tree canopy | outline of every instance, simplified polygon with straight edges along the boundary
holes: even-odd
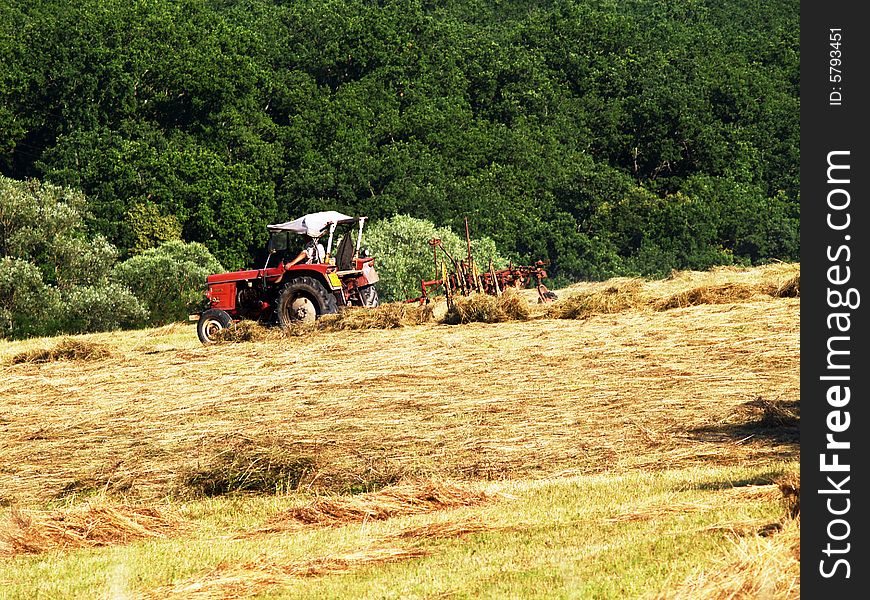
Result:
[[[549,258],[554,275],[571,279],[663,273],[673,269],[798,257],[799,155],[799,3],[795,0],[555,0],[543,3],[524,0],[123,0],[0,0],[0,174],[20,181],[34,177],[85,192],[84,224],[127,258],[172,239],[203,243],[227,268],[245,267],[265,240],[265,225],[324,208],[371,217],[373,223],[404,213],[461,232],[467,215],[474,236],[493,239],[500,253],[518,262]]]

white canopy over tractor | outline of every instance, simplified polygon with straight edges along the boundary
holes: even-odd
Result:
[[[301,235],[308,235],[312,237],[320,237],[325,231],[329,225],[333,225],[354,222],[356,218],[334,211],[325,211],[309,214],[288,222],[266,226],[269,232],[274,232],[289,231]]]
[[[325,251],[328,258],[332,255],[333,237],[337,225],[342,224],[358,222],[359,227],[353,256],[358,256],[362,237],[363,226],[368,217],[352,217],[336,211],[324,211],[305,215],[292,221],[267,226],[267,230],[271,233],[291,232],[301,235],[307,235],[318,239],[328,230],[329,235]]]

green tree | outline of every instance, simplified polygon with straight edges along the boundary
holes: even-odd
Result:
[[[134,254],[139,254],[166,241],[181,239],[181,225],[173,214],[163,215],[155,204],[145,202],[133,205],[127,212],[126,217],[132,237],[132,244],[129,250]]]
[[[446,249],[455,260],[463,260],[467,254],[467,242],[450,229],[436,226],[428,221],[404,215],[397,215],[391,218],[372,223],[364,232],[363,244],[371,250],[380,279],[377,285],[381,297],[386,301],[402,300],[419,296],[421,292],[421,280],[437,279],[441,276],[440,271],[436,273],[432,247],[428,244],[430,239],[440,239]],[[471,246],[472,255],[480,268],[488,268],[491,260],[497,269],[505,266],[507,261],[499,255],[494,242],[489,237],[473,238]],[[440,260],[444,260],[443,251],[439,248]]]
[[[48,334],[57,328],[60,309],[60,295],[56,289],[44,283],[40,269],[28,261],[3,256],[0,260],[0,338],[22,338]]]
[[[134,293],[148,309],[150,315],[148,324],[159,325],[186,319],[192,306],[201,302],[207,275],[224,271],[223,267],[204,245],[197,243],[186,243],[179,240],[172,240],[150,249],[117,265],[114,270],[114,279]]]
[[[24,337],[62,332],[77,333],[115,329],[140,325],[146,317],[146,310],[128,288],[109,283],[109,275],[118,255],[118,251],[101,236],[91,237],[84,225],[83,211],[87,201],[80,192],[33,180],[21,182],[0,176],[0,305],[0,335],[11,337]]]
[[[460,231],[465,215],[474,220],[474,234],[492,238],[504,254],[521,261],[549,258],[558,278],[601,277],[631,269],[666,270],[668,261],[706,262],[666,227],[649,228],[642,247],[624,246],[624,230],[610,231],[605,214],[641,188],[665,202],[634,203],[658,222],[678,196],[704,206],[698,248],[719,248],[744,262],[797,256],[799,199],[799,3],[795,0],[700,2],[696,0],[555,0],[551,1],[300,0],[288,3],[265,0],[83,0],[4,3],[0,10],[0,171],[19,180],[35,177],[85,192],[88,231],[102,236],[126,258],[174,235],[176,219],[182,240],[203,243],[226,267],[241,268],[262,245],[264,224],[328,207],[378,220],[405,213]],[[695,191],[700,179],[716,191],[710,198]],[[718,232],[712,246],[706,237],[709,218]]]

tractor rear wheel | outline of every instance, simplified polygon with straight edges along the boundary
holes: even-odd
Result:
[[[200,340],[203,344],[212,344],[215,340],[215,334],[219,331],[228,328],[232,323],[232,317],[225,311],[218,309],[208,309],[201,314],[197,324],[197,333]]]
[[[310,277],[298,277],[287,283],[283,288],[279,296],[277,310],[279,321],[282,326],[286,327],[296,322],[311,322],[323,314],[332,314],[337,312],[337,305],[335,299],[319,281]]]

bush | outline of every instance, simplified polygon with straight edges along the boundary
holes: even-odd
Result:
[[[74,334],[128,329],[142,326],[147,320],[148,312],[137,297],[127,288],[115,282],[97,286],[75,286],[63,299],[63,311],[59,318],[60,329],[64,332]]]
[[[39,268],[27,261],[7,257],[0,259],[0,338],[21,338],[48,334],[54,329],[59,307],[59,292],[44,282]]]
[[[449,253],[458,260],[467,256],[466,241],[448,228],[440,228],[428,221],[404,215],[399,215],[374,223],[364,232],[364,244],[371,249],[380,278],[378,285],[379,294],[384,301],[395,301],[420,296],[420,280],[440,278],[440,273],[436,273],[433,258],[433,251],[428,242],[434,238],[440,239]],[[480,268],[488,268],[490,260],[500,269],[507,261],[500,256],[492,239],[484,237],[472,241],[472,253]],[[439,259],[445,258],[439,248]]]
[[[141,302],[125,287],[109,282],[109,275],[118,257],[118,250],[102,236],[91,237],[84,224],[86,200],[82,192],[32,180],[22,182],[0,176],[0,310],[0,336],[16,338],[56,334],[60,332],[83,333],[138,326],[144,323],[147,313]]]
[[[172,240],[116,265],[114,277],[117,282],[129,288],[138,299],[145,305],[150,315],[147,321],[149,325],[160,325],[186,319],[191,306],[201,300],[207,276],[223,270],[221,265],[205,246],[199,243],[188,243],[178,240]]]
[[[49,248],[50,261],[47,266],[52,272],[54,282],[59,289],[67,289],[77,286],[96,286],[107,282],[109,274],[118,257],[118,250],[100,235],[90,240],[82,236],[76,237],[61,237],[56,239]]]

